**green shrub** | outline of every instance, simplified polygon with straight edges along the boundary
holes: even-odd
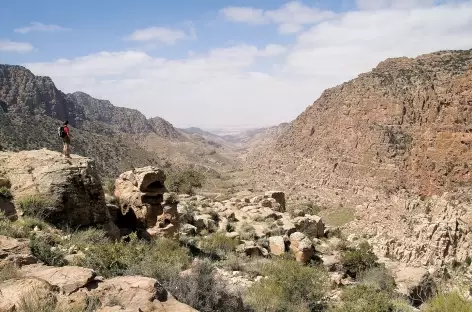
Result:
[[[110,242],[105,231],[100,229],[94,228],[91,228],[83,230],[73,230],[69,229],[66,231],[71,237],[65,242],[68,247],[74,245],[78,247],[78,248],[82,250],[92,245],[100,244],[104,243],[105,244]]]
[[[215,311],[224,312],[245,311],[242,300],[239,296],[231,295],[226,289],[225,285],[216,276],[212,264],[207,260],[203,260],[193,267],[190,273],[176,279],[166,284],[166,288],[175,296],[177,300],[191,306],[201,312],[211,312]]]
[[[214,233],[202,239],[200,246],[200,248],[203,252],[211,257],[216,258],[227,258],[229,254],[233,253],[236,249],[239,244],[235,239],[227,237],[224,233]]]
[[[4,186],[0,187],[0,198],[3,198],[9,200],[13,198],[13,196],[9,188],[8,188]]]
[[[1,210],[0,213],[0,235],[16,238],[23,238],[28,237],[28,233],[24,231],[23,227],[18,226],[18,222],[13,222],[9,220]]]
[[[255,240],[256,236],[256,231],[254,227],[250,224],[246,222],[243,222],[240,227],[240,231],[239,229],[240,234],[240,238],[243,240]]]
[[[377,256],[373,253],[372,248],[367,242],[362,242],[357,249],[351,250],[349,249],[343,252],[341,258],[341,262],[347,274],[355,278],[359,274],[366,270],[377,266]]]
[[[397,304],[393,302],[391,295],[383,291],[363,285],[345,289],[341,296],[341,304],[338,306],[332,309],[332,312],[391,312],[395,311],[394,308]]]
[[[377,267],[373,267],[364,271],[359,274],[358,279],[361,284],[376,289],[390,293],[394,294],[396,287],[396,283],[394,278],[386,268],[382,266]]]
[[[24,217],[18,221],[17,222],[22,228],[25,232],[30,232],[35,229],[34,228],[38,227],[40,230],[44,230],[48,228],[49,226],[47,223],[42,220],[32,217]]]
[[[19,273],[17,267],[10,262],[1,262],[0,265],[0,282],[1,282],[18,277],[19,275]]]
[[[85,252],[86,257],[78,259],[76,264],[94,269],[98,274],[108,278],[110,277],[128,275],[140,275],[155,278],[163,282],[175,278],[184,269],[189,265],[190,259],[188,251],[180,246],[178,242],[168,239],[158,239],[151,242],[142,241],[137,238],[135,233],[117,242],[110,242],[102,241],[91,246]]]
[[[115,189],[115,180],[113,179],[108,179],[103,182],[103,189],[105,193],[110,195],[114,195]]]
[[[268,263],[263,266],[263,274],[268,277],[259,282],[255,283],[247,292],[246,301],[255,312],[271,311],[276,312],[280,312],[321,311],[325,305],[325,297],[327,289],[327,275],[323,268],[319,267],[312,267],[304,266],[292,260],[281,259]]]
[[[49,216],[49,209],[53,204],[53,202],[41,195],[28,195],[20,198],[16,200],[16,202],[20,209],[24,214],[26,216],[41,219],[47,219]]]
[[[457,293],[453,292],[448,294],[439,294],[434,297],[426,303],[425,312],[472,312],[472,302],[467,300]]]
[[[171,192],[194,195],[194,188],[201,188],[205,181],[205,176],[201,173],[193,169],[188,169],[180,171],[174,172],[168,174],[165,184],[167,189]]]
[[[50,266],[63,266],[67,264],[65,258],[64,260],[65,253],[60,250],[57,246],[57,243],[53,237],[44,235],[40,236],[36,236],[31,237],[29,245],[32,255],[44,263]]]

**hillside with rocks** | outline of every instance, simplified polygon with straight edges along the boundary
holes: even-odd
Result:
[[[74,134],[73,146],[74,152],[95,158],[101,175],[112,176],[129,168],[155,164],[175,163],[180,165],[190,164],[219,169],[233,163],[227,157],[217,154],[220,146],[204,140],[196,140],[191,136],[176,129],[167,121],[159,117],[148,119],[137,110],[113,106],[109,101],[96,99],[82,92],[66,94],[57,89],[50,78],[36,76],[22,66],[0,65],[0,139],[1,148],[8,150],[25,150],[41,148],[61,150],[61,143],[56,134],[58,126],[66,119],[70,122]]]
[[[313,213],[313,207],[295,206],[282,191],[267,191],[263,193],[242,192],[228,198],[169,193],[166,189],[166,174],[158,167],[148,166],[125,172],[116,177],[112,188],[103,189],[93,160],[76,155],[69,159],[57,157],[60,153],[44,150],[0,153],[0,311],[41,311],[62,312],[69,311],[132,312],[238,311],[247,312],[278,311],[324,311],[328,312],[365,311],[370,306],[376,311],[418,311],[415,307],[428,307],[442,274],[423,268],[411,267],[383,258],[377,258],[366,241],[356,234],[345,236],[337,228],[326,224],[322,218]],[[459,278],[463,280],[471,277],[468,271]]]
[[[416,265],[439,267],[456,262],[460,263],[469,260],[470,228],[470,205],[472,142],[470,123],[472,119],[472,50],[459,51],[443,51],[412,58],[388,59],[369,72],[339,86],[327,90],[278,137],[275,143],[252,151],[247,158],[260,182],[258,187],[277,186],[302,199],[308,199],[338,215],[352,215],[345,220],[345,230],[367,235],[380,255]]]
[[[318,100],[296,119],[269,150],[262,150],[252,156],[256,165],[262,167],[272,175],[292,175],[316,189],[350,192],[361,197],[377,191],[394,192],[402,190],[421,195],[439,195],[446,191],[469,185],[471,177],[471,153],[470,144],[472,137],[470,133],[471,107],[471,80],[472,50],[464,51],[447,51],[424,55],[414,59],[404,58],[390,59],[381,63],[369,73],[361,74],[358,78],[331,89],[326,90]]]

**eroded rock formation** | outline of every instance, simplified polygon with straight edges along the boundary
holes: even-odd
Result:
[[[120,175],[115,184],[115,195],[119,200],[122,216],[128,216],[129,220],[135,219],[136,223],[135,228],[148,229],[148,234],[152,236],[158,235],[171,236],[178,232],[179,222],[176,197],[166,193],[166,189],[164,185],[166,177],[163,171],[155,167],[149,166],[128,171]]]

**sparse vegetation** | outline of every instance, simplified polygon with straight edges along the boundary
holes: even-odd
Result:
[[[17,267],[10,262],[0,262],[0,282],[1,282],[14,278],[18,277],[19,275]]]
[[[364,285],[360,285],[345,289],[341,296],[341,302],[338,306],[334,307],[329,311],[333,312],[409,312],[413,310],[405,302],[395,298],[393,294]]]
[[[67,237],[65,244],[69,246],[76,246],[80,249],[84,249],[91,245],[104,244],[110,243],[110,241],[106,234],[106,232],[102,230],[94,228],[90,228],[83,230],[74,230],[70,229],[67,231],[69,235],[65,237]]]
[[[53,266],[63,266],[67,264],[65,258],[64,260],[65,253],[58,248],[57,243],[53,236],[48,235],[44,235],[38,236],[36,235],[31,237],[29,246],[32,254],[41,261],[48,265]]]
[[[389,293],[394,293],[396,286],[395,280],[388,270],[382,266],[373,267],[362,272],[358,275],[358,280],[361,284],[369,287],[375,289]]]
[[[355,210],[351,208],[343,207],[336,208],[331,208],[322,210],[319,214],[323,219],[326,223],[328,225],[332,227],[340,227],[354,220],[355,214]]]
[[[466,299],[456,292],[453,292],[448,294],[439,294],[434,297],[426,303],[425,312],[472,312],[472,302]]]
[[[116,276],[131,275],[140,275],[155,278],[162,282],[165,282],[176,278],[181,270],[185,269],[190,264],[190,258],[187,250],[179,246],[178,242],[168,239],[158,239],[151,242],[147,242],[139,240],[134,233],[117,242],[112,242],[102,241],[90,246],[88,250],[84,252],[87,256],[79,259],[77,264],[86,267],[92,268],[99,274],[107,278]]]
[[[303,266],[292,260],[284,259],[280,259],[268,263],[263,266],[263,274],[269,277],[253,285],[247,293],[246,301],[254,311],[259,312],[271,311],[278,312],[322,311],[325,306],[325,293],[327,289],[327,277],[323,268]]]
[[[188,194],[193,195],[195,192],[195,188],[201,188],[205,181],[205,176],[200,172],[196,170],[192,169],[187,169],[181,171],[173,172],[169,173],[165,183],[166,187],[169,191],[184,194]]]
[[[355,278],[362,273],[367,270],[377,266],[377,256],[373,253],[372,248],[367,242],[362,242],[357,249],[348,249],[342,253],[341,262],[347,274]]]
[[[256,233],[255,229],[252,225],[247,222],[243,222],[241,225],[239,232],[240,232],[240,238],[243,240],[254,240],[256,237]]]
[[[9,188],[8,188],[4,186],[0,187],[0,198],[3,198],[9,200],[13,198],[13,196]]]
[[[241,298],[238,296],[232,295],[227,291],[223,282],[216,277],[213,266],[209,260],[201,260],[195,265],[189,273],[168,283],[167,287],[178,300],[189,305],[202,312],[210,312],[217,311],[224,312],[245,311],[243,305]]]
[[[115,189],[115,180],[113,179],[106,179],[103,183],[103,189],[105,193],[110,195],[114,195]]]
[[[228,237],[223,233],[214,233],[202,239],[200,249],[206,254],[213,258],[219,259],[224,258],[228,258],[229,254],[233,253],[238,245],[238,242],[234,239]]]
[[[40,195],[36,194],[34,195],[29,195],[16,199],[16,203],[25,216],[31,217],[39,219],[47,219],[49,215],[48,208],[53,205],[52,201]]]

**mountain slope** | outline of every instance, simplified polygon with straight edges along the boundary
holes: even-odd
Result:
[[[137,110],[113,106],[109,101],[96,99],[82,92],[66,94],[57,89],[50,78],[36,76],[22,66],[0,65],[0,116],[1,120],[0,129],[1,145],[3,149],[33,149],[45,147],[56,150],[61,149],[61,143],[56,134],[57,128],[63,120],[70,120],[73,136],[72,152],[92,157],[96,160],[99,171],[105,176],[113,176],[124,170],[137,166],[168,163],[209,166],[215,169],[231,164],[231,160],[218,154],[214,146],[184,135],[173,127],[170,123],[159,117],[148,119]]]
[[[387,59],[369,73],[361,74],[358,78],[324,92],[320,98],[294,121],[270,147],[256,150],[249,158],[253,166],[266,181],[287,179],[291,180],[293,184],[325,195],[329,192],[340,201],[351,196],[370,196],[380,191],[394,193],[402,189],[412,193],[426,195],[438,194],[464,186],[470,186],[472,175],[472,50],[460,51],[444,51],[420,56],[414,59],[406,58]]]

